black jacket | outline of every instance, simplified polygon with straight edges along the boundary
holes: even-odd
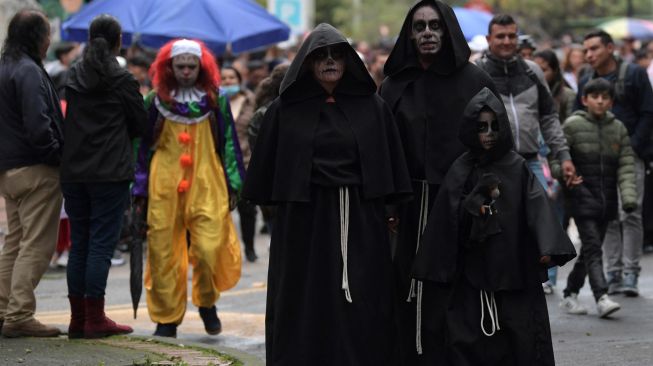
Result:
[[[456,160],[449,171],[436,197],[413,267],[413,276],[418,279],[444,283],[453,283],[458,275],[463,274],[475,288],[491,291],[524,289],[527,270],[539,269],[542,280],[546,280],[545,267],[539,264],[540,256],[550,255],[554,265],[563,265],[575,256],[574,247],[559,223],[544,190],[529,169],[524,158],[512,150],[513,144],[510,126],[504,104],[486,87],[469,103],[459,137],[469,150]],[[500,194],[492,204],[494,215],[481,215],[477,209],[469,211],[465,204],[469,196],[482,191],[479,186],[487,174],[499,181]],[[479,113],[484,106],[491,108],[497,116],[499,124],[499,137],[495,147],[488,151],[483,150],[479,141],[477,126]],[[499,221],[497,225],[487,227],[491,230],[478,236],[483,240],[474,240],[471,235],[475,220],[491,220]]]
[[[139,91],[139,85],[129,72],[121,68],[115,60],[106,71],[99,71],[81,61],[72,66],[66,86],[67,112],[64,127],[64,134],[66,141],[63,151],[61,177],[61,182],[99,182],[132,180],[134,175],[134,161],[131,140],[143,134],[147,119],[142,96]]]
[[[0,62],[0,172],[15,168],[39,164],[58,166],[60,162],[63,139],[60,126],[63,120],[59,99],[53,84],[44,69],[27,55],[23,55],[16,62],[5,57]]]
[[[336,104],[350,123],[357,144],[362,178],[361,192],[365,199],[384,197],[393,200],[412,193],[400,141],[390,110],[380,97],[375,94],[376,86],[359,57],[339,32],[329,24],[319,24],[304,42],[283,80],[280,89],[280,97],[273,102],[266,112],[248,170],[242,197],[258,204],[274,204],[282,202],[309,202],[311,198],[311,178],[313,154],[313,142],[320,115],[320,107],[329,96],[313,77],[305,64],[307,56],[317,48],[337,44],[346,45],[347,52],[345,58],[346,71],[332,94]]]
[[[624,81],[624,94],[622,98],[615,99],[611,112],[628,128],[631,146],[639,158],[647,160],[653,160],[653,91],[646,70],[639,66],[634,64],[628,64]],[[584,109],[581,102],[583,88],[590,79],[599,76],[595,73],[587,73],[586,75],[582,75],[578,84],[578,91],[575,109],[577,110]],[[613,83],[617,82],[619,65],[615,71],[607,75],[600,76]],[[617,60],[618,64],[623,61]]]
[[[470,99],[484,87],[496,90],[490,77],[478,67],[468,62],[470,50],[453,11],[449,5],[437,0],[423,0],[414,5],[407,14],[398,39],[384,67],[385,78],[378,92],[392,110],[400,133],[411,179],[425,179],[432,184],[440,184],[451,164],[465,149],[457,138],[459,125],[461,124],[463,111]],[[423,5],[432,5],[438,10],[445,24],[446,33],[443,38],[443,45],[434,62],[426,71],[420,65],[414,43],[411,39],[411,25],[414,12]]]

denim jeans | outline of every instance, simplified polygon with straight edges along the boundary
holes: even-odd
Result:
[[[538,158],[535,158],[527,160],[527,165],[531,171],[535,176],[545,190],[547,189],[547,183],[541,163]],[[557,281],[557,265],[548,269],[548,278],[551,285],[555,285]]]
[[[619,219],[610,222],[603,243],[605,256],[606,268],[608,272],[618,272],[639,274],[641,267],[639,263],[643,253],[643,234],[642,207],[644,194],[645,172],[644,161],[636,157],[635,160],[635,170],[636,176],[635,180],[637,193],[637,207],[633,212],[625,213],[621,208],[621,197],[619,194]]]
[[[62,183],[65,209],[69,217],[71,229],[71,247],[67,267],[67,277],[69,295],[99,298],[104,297],[112,255],[119,240],[124,212],[129,201],[129,181],[121,182]]]

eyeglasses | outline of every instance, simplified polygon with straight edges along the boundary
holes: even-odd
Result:
[[[330,58],[334,60],[340,60],[344,59],[345,51],[344,47],[340,46],[325,46],[327,47],[322,47],[315,50],[311,53],[311,55],[315,61],[322,61]]]

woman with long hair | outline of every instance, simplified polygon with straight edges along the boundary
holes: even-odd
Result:
[[[89,29],[89,40],[81,61],[72,66],[66,88],[68,102],[64,130],[65,141],[61,169],[61,183],[65,201],[65,208],[70,220],[72,244],[67,267],[68,290],[71,309],[71,320],[68,334],[70,338],[96,338],[133,332],[131,327],[117,324],[104,315],[104,297],[112,255],[119,240],[123,215],[130,199],[130,184],[134,177],[132,146],[131,140],[142,135],[147,119],[138,83],[128,71],[120,67],[116,59],[121,46],[121,27],[117,19],[109,15],[100,15],[93,20]]]
[[[255,98],[253,93],[243,86],[243,79],[240,72],[234,67],[226,66],[221,69],[221,90],[228,98],[243,158],[243,162],[247,169],[251,154],[251,150],[249,146],[247,130],[254,111]],[[244,200],[240,200],[237,207],[240,218],[241,235],[245,250],[245,257],[250,262],[255,262],[257,258],[254,246],[254,241],[256,221],[256,206]]]
[[[563,123],[570,116],[573,111],[576,95],[563,76],[559,61],[556,54],[552,50],[546,50],[536,52],[533,56],[534,60],[540,67],[544,73],[545,77],[554,99],[561,123]]]
[[[568,49],[565,54],[562,64],[563,75],[569,86],[574,92],[578,93],[578,81],[581,71],[585,65],[584,52],[582,46],[577,44],[573,44]]]

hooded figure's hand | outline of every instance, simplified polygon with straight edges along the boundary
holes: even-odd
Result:
[[[486,202],[490,202],[499,197],[500,193],[498,188],[500,181],[496,175],[492,173],[484,173],[479,180],[474,188],[463,202],[463,206],[467,212],[474,216],[485,215],[487,210],[485,206]]]

